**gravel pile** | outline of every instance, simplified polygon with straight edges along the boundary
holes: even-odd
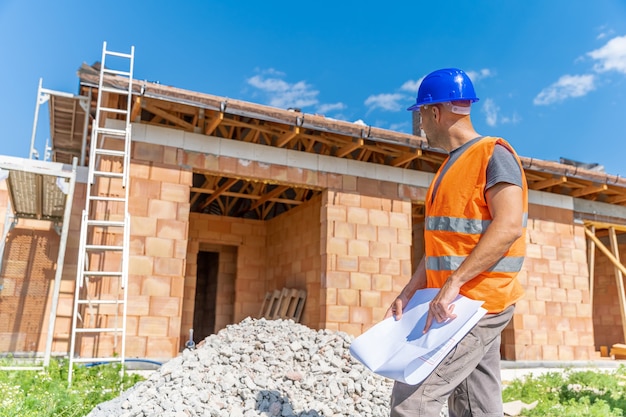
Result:
[[[229,326],[218,333],[210,336],[194,350],[185,350],[177,357],[165,363],[145,381],[139,383],[116,398],[95,408],[87,417],[139,417],[148,416],[177,417],[200,416],[226,417],[281,416],[316,417],[377,417],[388,416],[392,382],[369,371],[349,354],[349,347],[353,337],[341,332],[322,330],[317,331],[289,320],[247,319],[238,324]]]

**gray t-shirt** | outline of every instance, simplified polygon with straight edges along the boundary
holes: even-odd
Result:
[[[493,154],[488,163],[486,175],[486,181],[485,192],[490,188],[499,183],[508,183],[522,187],[522,177],[521,170],[515,158],[509,149],[505,146],[500,144],[496,144]],[[438,177],[433,190],[433,199],[435,195],[441,180],[449,168],[460,156],[467,149],[483,137],[477,137],[450,152],[448,160],[441,173]]]

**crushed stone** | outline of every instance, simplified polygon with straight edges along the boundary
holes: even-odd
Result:
[[[186,349],[178,356],[165,363],[145,380],[125,391],[118,397],[95,407],[86,417],[151,417],[155,416],[170,417],[207,416],[216,417],[274,417],[377,417],[388,416],[392,381],[371,372],[349,354],[349,346],[355,338],[345,333],[326,330],[314,330],[290,320],[271,320],[247,318],[208,337],[192,350]]]

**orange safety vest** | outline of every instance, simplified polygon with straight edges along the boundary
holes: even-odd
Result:
[[[471,299],[484,301],[483,307],[490,313],[499,313],[523,297],[525,291],[516,277],[522,266],[525,253],[525,236],[527,220],[528,190],[523,168],[517,155],[509,144],[501,138],[486,137],[479,140],[463,152],[441,179],[434,200],[432,195],[434,186],[441,173],[441,167],[432,182],[427,194],[424,238],[425,244],[427,288],[441,288],[451,273],[457,269],[474,248],[490,223],[491,217],[485,197],[486,175],[487,165],[497,143],[504,145],[512,152],[520,167],[522,178],[524,213],[522,236],[516,240],[502,258],[491,267],[463,285],[459,293]]]

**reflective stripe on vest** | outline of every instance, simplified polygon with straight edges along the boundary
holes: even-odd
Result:
[[[453,271],[457,270],[467,257],[463,256],[441,256],[437,257],[429,256],[426,259],[426,269],[434,271]],[[521,269],[524,261],[524,257],[503,257],[490,268],[486,271],[493,272],[499,272],[506,273],[519,272]]]
[[[450,217],[430,217],[430,216],[425,219],[425,230],[432,231],[442,231],[469,234],[483,234],[492,221],[490,220],[471,219]],[[523,227],[527,228],[528,213],[523,213]]]

